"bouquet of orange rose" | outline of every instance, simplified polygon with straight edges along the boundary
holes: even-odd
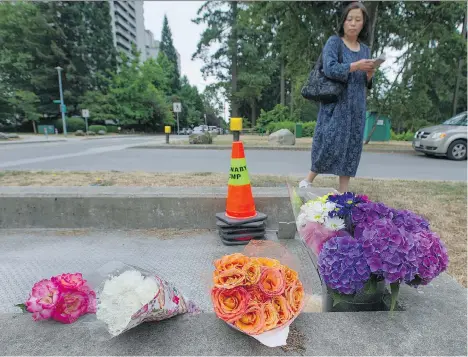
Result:
[[[306,294],[298,273],[278,260],[261,256],[250,256],[239,253],[224,256],[214,262],[215,270],[213,274],[213,280],[214,286],[211,290],[211,297],[216,315],[233,327],[255,338],[264,344],[270,347],[285,345],[289,330],[289,326],[302,310],[305,304]],[[258,246],[278,245],[277,243],[261,241],[252,241],[246,250],[257,250]]]

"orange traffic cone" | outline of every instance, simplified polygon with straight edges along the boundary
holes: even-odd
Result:
[[[226,209],[226,216],[231,218],[240,219],[248,219],[256,216],[256,210],[246,163],[243,143],[239,141],[232,143],[232,149],[230,175],[228,185],[228,189]]]
[[[256,210],[247,168],[243,144],[241,141],[234,141],[232,145],[231,165],[226,206],[226,212],[215,214],[219,221],[218,223],[219,233],[224,244],[229,245],[246,244],[252,239],[259,239],[264,237],[265,231],[265,226],[264,222],[267,218],[266,215]]]

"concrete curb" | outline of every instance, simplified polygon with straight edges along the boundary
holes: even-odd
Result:
[[[184,145],[170,144],[166,145],[157,144],[153,145],[144,145],[134,146],[128,149],[158,149],[162,150],[166,149],[197,150],[231,150],[231,146],[227,145]],[[290,151],[311,151],[310,147],[282,146],[251,146],[247,144],[244,147],[251,150],[262,150],[271,151],[275,150]],[[417,154],[414,150],[406,149],[399,150],[399,149],[394,150],[380,149],[371,148],[369,149],[363,149],[364,152],[391,153]]]
[[[174,187],[168,188],[124,187],[0,187],[0,228],[86,228],[109,229],[141,229],[164,228],[193,229],[215,229],[215,213],[225,211],[226,188],[201,187],[195,188]],[[294,220],[287,188],[253,188],[257,210],[268,214],[267,229],[278,229],[278,222],[290,222]],[[323,195],[331,190],[325,187]]]
[[[84,137],[80,139],[83,140],[92,140],[109,139],[128,138],[135,137],[145,137],[145,135],[134,135],[118,134],[120,135],[102,136],[98,136]]]
[[[32,144],[48,144],[60,142],[65,142],[69,140],[65,139],[57,139],[55,140],[49,140],[33,141],[35,140],[29,141],[12,141],[0,142],[0,145],[18,145],[23,144],[21,145]]]

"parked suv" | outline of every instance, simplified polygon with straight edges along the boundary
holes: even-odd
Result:
[[[422,152],[428,156],[446,156],[452,160],[467,160],[467,112],[463,112],[439,125],[423,128],[416,132],[413,141],[413,147],[417,152]]]

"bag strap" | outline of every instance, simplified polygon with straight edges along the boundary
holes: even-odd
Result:
[[[343,62],[343,46],[344,44],[342,39],[340,37],[340,44],[338,48],[338,61],[341,65]],[[318,69],[322,68],[323,66],[323,50],[322,50],[317,61],[313,67],[313,68]]]
[[[341,65],[343,62],[343,46],[344,44],[342,39],[340,37],[340,45],[338,49],[338,61]]]

